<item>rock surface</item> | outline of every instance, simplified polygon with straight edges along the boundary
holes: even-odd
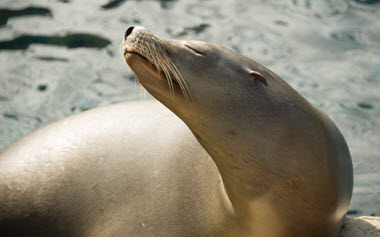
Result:
[[[362,217],[351,218],[347,218],[344,223],[341,231],[339,237],[380,237],[380,217],[368,216],[360,216]]]

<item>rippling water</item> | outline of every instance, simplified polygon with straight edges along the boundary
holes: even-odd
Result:
[[[24,0],[1,0],[0,8],[0,149],[26,134],[57,119],[97,106],[119,101],[139,99],[139,91],[121,54],[121,39],[126,28],[131,25],[143,25],[159,36],[165,37],[208,41],[233,49],[267,66],[281,76],[310,101],[328,113],[339,127],[346,138],[352,154],[355,173],[355,187],[349,215],[380,215],[380,20],[380,2],[375,0],[231,0],[197,0],[135,1],[117,0],[113,1],[45,0],[28,1]]]

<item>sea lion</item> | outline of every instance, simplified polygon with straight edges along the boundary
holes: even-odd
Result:
[[[250,236],[337,236],[351,198],[353,185],[352,163],[348,147],[341,133],[328,116],[312,105],[278,76],[263,66],[237,53],[219,46],[203,42],[161,39],[142,27],[131,27],[126,31],[124,45],[125,59],[144,87],[156,98],[183,120],[214,161],[222,178],[225,191],[234,211],[234,218],[245,224],[240,229]]]
[[[125,59],[144,87],[170,111],[158,102],[126,102],[93,109],[64,119],[36,131],[4,149],[0,154],[0,236],[231,236],[337,236],[352,195],[352,164],[348,148],[342,135],[331,120],[267,68],[241,55],[222,47],[202,42],[161,39],[142,27],[131,27],[125,32],[124,49]]]

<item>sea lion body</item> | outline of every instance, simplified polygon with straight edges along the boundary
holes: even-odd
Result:
[[[158,102],[131,102],[115,104],[90,110],[61,120],[30,134],[0,152],[0,236],[189,236],[221,236],[229,231],[227,227],[232,221],[227,219],[229,212],[218,171],[212,160],[196,140],[184,123],[171,112]]]
[[[92,110],[67,118],[31,134],[12,145],[0,154],[0,211],[0,234],[19,231],[17,237],[27,232],[27,226],[37,231],[45,231],[39,236],[47,236],[59,233],[65,236],[193,236],[337,237],[352,195],[353,177],[351,157],[343,136],[328,116],[312,105],[278,76],[263,66],[237,53],[216,45],[195,41],[183,41],[158,38],[143,27],[132,27],[127,30],[123,45],[125,58],[143,86],[158,100],[173,112],[167,110],[156,102],[150,102],[143,106],[138,103],[123,103]],[[52,227],[41,228],[47,222]]]

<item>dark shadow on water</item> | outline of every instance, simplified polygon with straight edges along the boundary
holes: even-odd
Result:
[[[161,7],[165,9],[170,7],[171,4],[177,1],[178,0],[157,0],[161,3]]]
[[[380,2],[380,0],[353,0],[356,2],[364,4],[375,4]]]
[[[289,26],[289,23],[285,21],[279,20],[274,21],[275,24],[281,26],[285,26],[283,27]]]
[[[3,113],[3,117],[6,118],[15,120],[19,120],[19,119],[18,115],[9,113]]]
[[[70,61],[66,58],[62,58],[50,56],[36,56],[32,57],[32,58],[42,61],[52,61],[63,62],[67,62]]]
[[[16,38],[8,41],[4,41],[0,42],[0,50],[17,50],[26,49],[32,44],[42,44],[49,45],[64,46],[68,48],[77,48],[81,47],[96,48],[103,48],[112,42],[97,35],[87,34],[70,34],[63,36],[54,36],[32,35],[23,35]]]
[[[176,37],[180,37],[189,35],[191,33],[197,35],[203,32],[208,28],[211,26],[208,24],[201,24],[199,25],[189,27],[185,27],[181,32],[174,34],[172,34],[171,30],[168,30],[168,34],[169,33]]]
[[[82,105],[82,106],[77,107],[75,106],[71,107],[70,111],[73,113],[82,112],[93,108],[95,107],[87,107]]]
[[[348,216],[352,215],[356,215],[360,212],[357,210],[348,210],[347,213]]]
[[[127,1],[125,0],[112,0],[107,3],[101,6],[101,8],[106,10],[111,9],[118,7]],[[159,1],[161,3],[161,7],[165,9],[170,7],[171,3],[173,3],[177,1],[178,0],[156,0]],[[143,1],[145,0],[136,0],[138,2]]]
[[[127,0],[112,0],[114,1],[110,1],[109,3],[102,5],[102,8],[108,10],[106,9],[111,9],[117,7],[126,1]]]
[[[18,113],[6,112],[2,114],[5,119],[13,120],[21,122],[23,124],[27,124],[35,126],[41,125],[42,124],[42,120],[40,117],[36,116],[31,116],[26,114]],[[1,222],[0,224],[1,226]],[[0,229],[1,231],[1,227]]]
[[[332,39],[344,42],[358,42],[354,33],[352,32],[334,32],[330,34],[330,36]]]
[[[7,22],[9,18],[15,17],[19,17],[32,15],[51,16],[53,16],[52,15],[51,11],[47,8],[37,7],[27,7],[27,8],[16,10],[4,9],[0,9],[0,26],[6,25]]]
[[[49,85],[44,84],[40,84],[39,86],[38,84],[37,90],[41,92],[43,92],[47,90],[48,86]]]
[[[369,110],[374,109],[374,106],[371,104],[367,102],[360,102],[358,103],[357,103],[360,108],[367,109]]]

